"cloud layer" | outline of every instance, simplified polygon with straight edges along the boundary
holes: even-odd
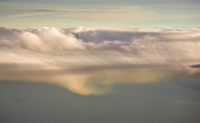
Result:
[[[94,94],[102,94],[108,92],[114,84],[127,83],[145,83],[162,81],[175,78],[177,79],[182,78],[200,79],[200,69],[189,67],[192,65],[199,64],[200,60],[200,28],[188,29],[97,29],[80,27],[67,29],[60,29],[52,27],[44,27],[39,29],[30,29],[20,30],[4,28],[0,28],[0,80],[15,80],[35,82],[45,82],[60,85],[72,91],[83,95]]]
[[[126,8],[121,8],[115,9],[117,8],[109,9],[102,9],[104,10],[98,9],[57,9],[37,9],[23,10],[19,10],[14,14],[8,15],[11,17],[26,17],[44,15],[54,15],[56,14],[61,17],[72,19],[84,20],[97,21],[130,21],[147,20],[151,19],[148,17],[155,14],[153,11],[145,10],[144,8],[140,7],[128,7]]]

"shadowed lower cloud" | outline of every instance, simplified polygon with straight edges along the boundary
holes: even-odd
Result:
[[[39,29],[30,29],[20,30],[4,28],[0,28],[0,80],[18,80],[32,82],[43,82],[60,85],[72,91],[83,95],[96,94],[102,94],[110,91],[115,84],[129,83],[143,83],[160,82],[169,79],[182,79],[186,78],[200,80],[200,69],[193,69],[192,65],[199,63],[200,45],[200,32],[199,28],[189,29],[106,29],[97,29],[80,27],[68,29],[63,29],[44,27]]]
[[[200,64],[196,64],[198,65],[192,65],[189,67],[194,68],[200,68]]]

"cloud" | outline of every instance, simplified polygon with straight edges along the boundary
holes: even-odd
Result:
[[[154,14],[154,12],[153,11],[145,10],[140,8],[134,7],[133,8],[127,7],[128,8],[123,8],[105,9],[100,10],[96,9],[37,9],[25,10],[21,10],[14,14],[10,15],[12,17],[27,17],[32,16],[45,15],[49,14],[52,15],[56,14],[60,16],[58,17],[63,17],[72,19],[87,20],[107,21],[109,21],[116,20],[114,21],[124,20],[128,21],[133,20],[144,20],[148,19],[147,16],[150,15]]]
[[[71,13],[80,12],[93,13],[95,14],[100,13],[98,14],[107,13],[137,13],[140,11],[132,10],[115,10],[111,9],[107,10],[100,10],[86,9],[34,9],[36,10],[31,10],[29,11],[42,12],[60,12]],[[150,13],[149,11],[145,11],[145,13]]]
[[[196,64],[198,65],[192,65],[189,67],[194,68],[200,68],[200,64]]]
[[[200,80],[200,70],[189,67],[192,65],[199,64],[200,44],[200,28],[188,29],[97,29],[80,27],[67,29],[62,29],[51,27],[44,27],[39,29],[28,29],[20,30],[4,28],[0,28],[0,80],[16,80],[34,82],[43,82],[60,85],[72,91],[83,95],[96,94],[102,94],[110,91],[115,84],[129,83],[147,83],[163,81],[174,78],[179,79],[188,78]]]

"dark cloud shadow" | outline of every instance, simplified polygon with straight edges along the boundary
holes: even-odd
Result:
[[[194,68],[200,68],[200,64],[196,64],[198,65],[192,65],[189,67]]]

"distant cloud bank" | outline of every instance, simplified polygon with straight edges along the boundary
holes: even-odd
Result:
[[[200,79],[200,71],[199,67],[200,61],[200,28],[186,29],[160,29],[156,28],[148,29],[97,29],[80,27],[67,29],[63,29],[51,27],[45,27],[38,29],[27,29],[21,30],[5,28],[1,27],[0,30],[0,80],[15,80],[35,82],[43,82],[61,85],[62,86],[72,91],[83,95],[96,94],[102,94],[108,92],[114,84],[127,83],[145,83],[163,81],[167,79],[177,78],[176,79],[183,78]]]

